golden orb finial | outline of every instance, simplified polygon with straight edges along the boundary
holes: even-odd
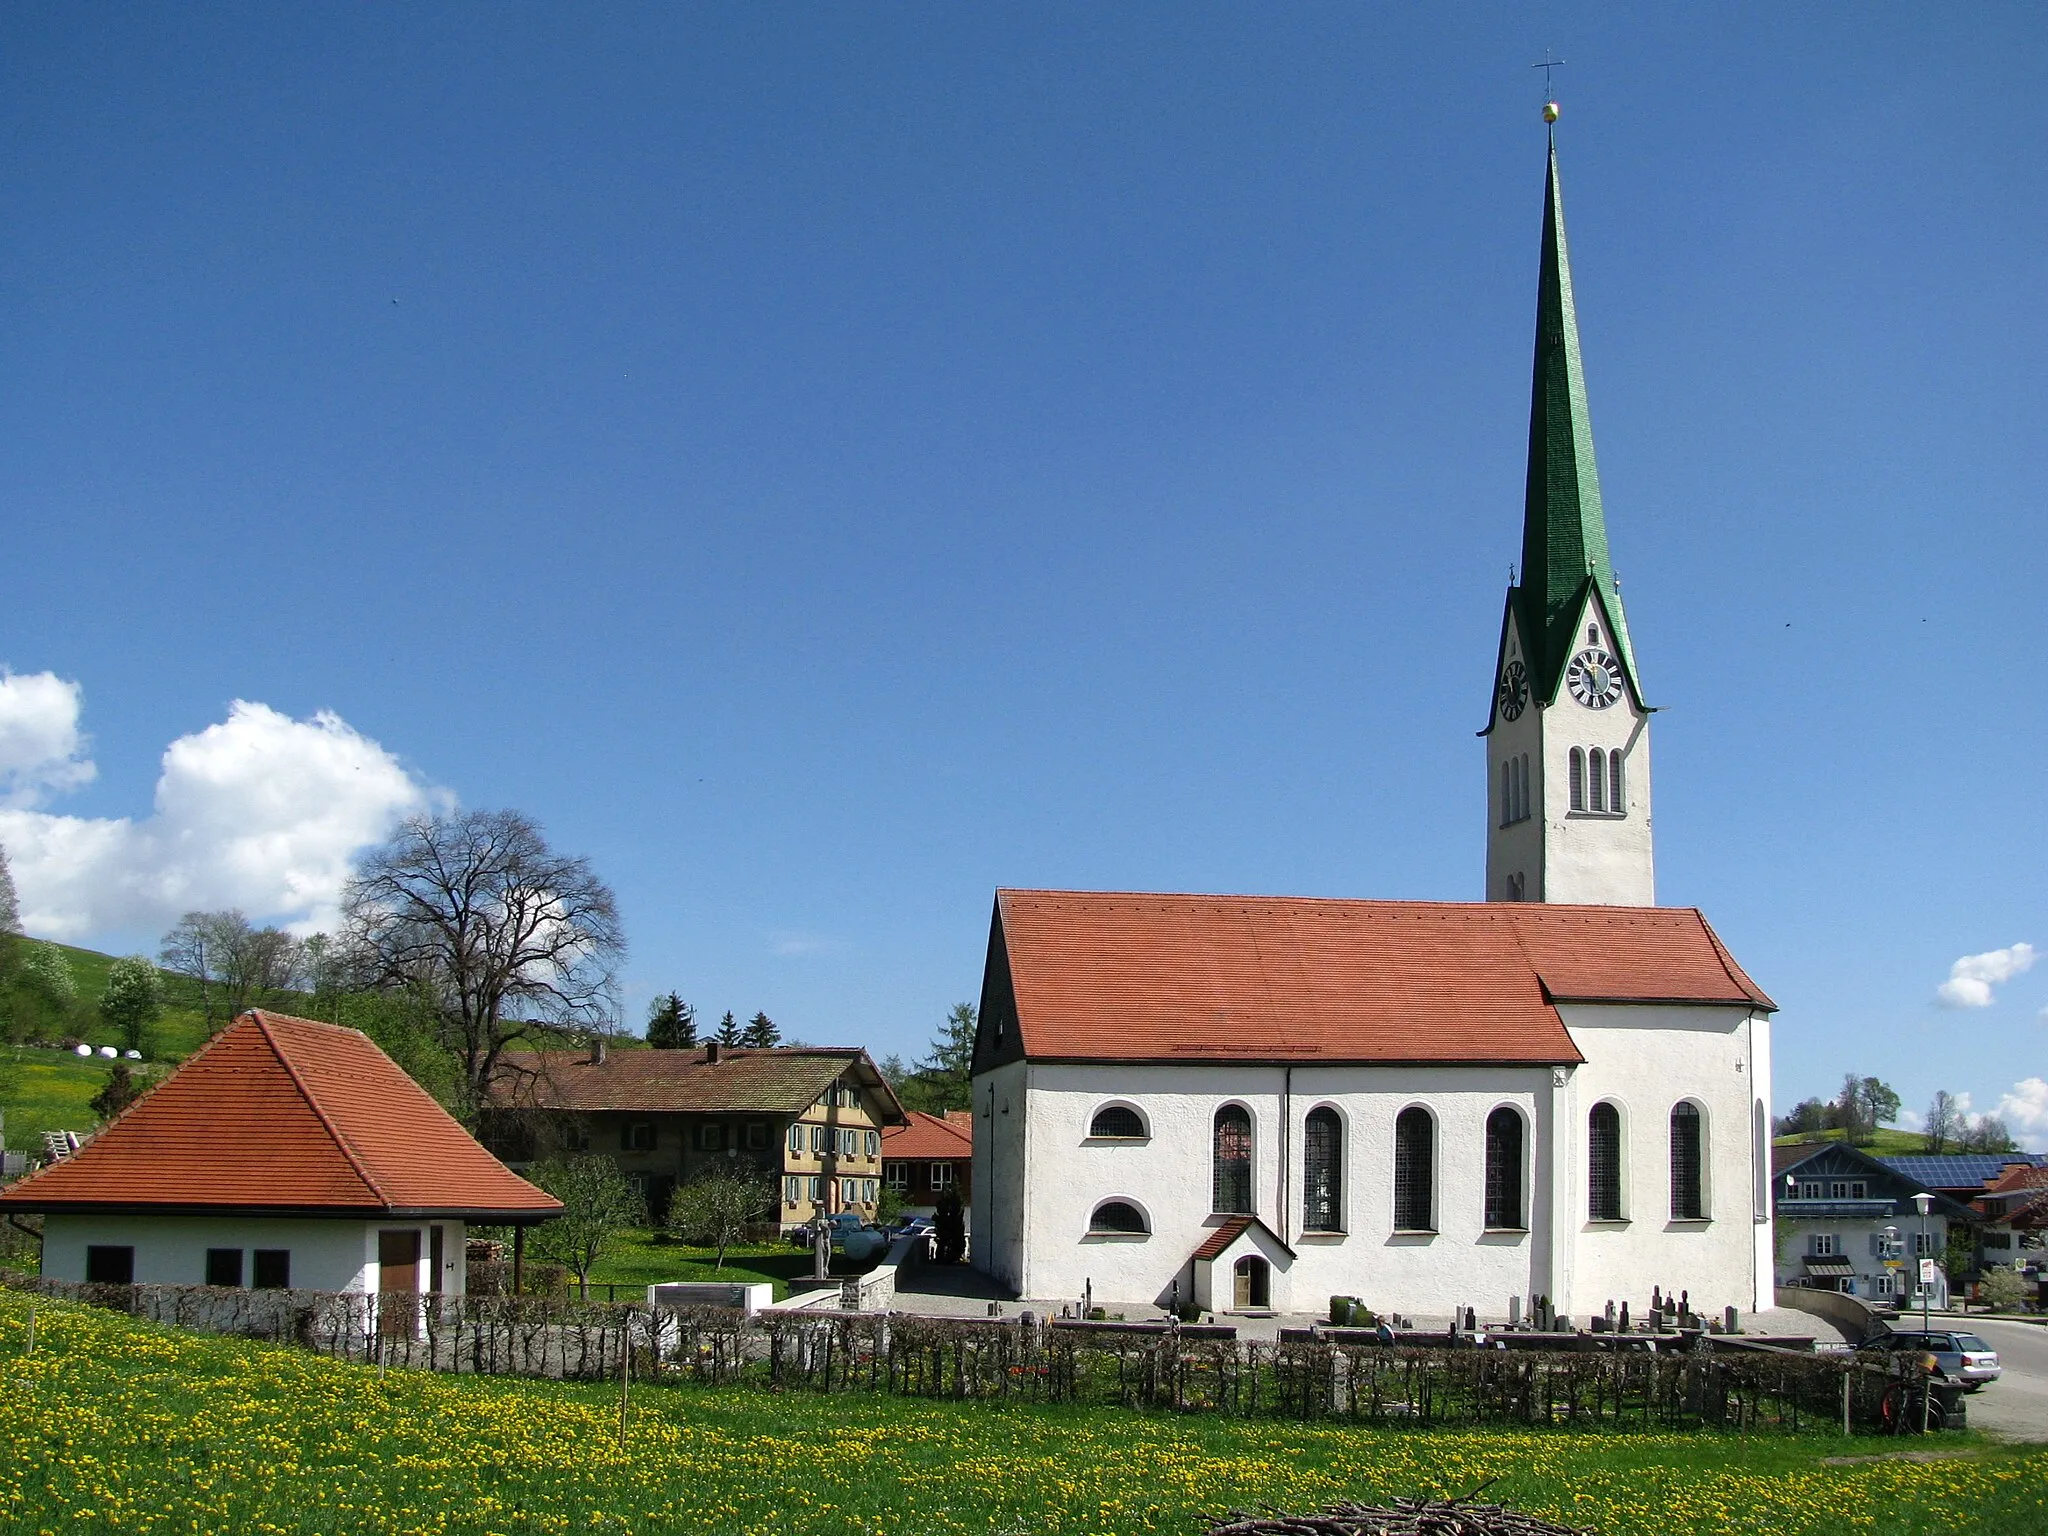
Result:
[[[1556,124],[1560,115],[1560,107],[1557,101],[1553,100],[1545,103],[1542,110],[1543,120],[1548,124]]]

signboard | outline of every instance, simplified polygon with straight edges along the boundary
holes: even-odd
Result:
[[[1919,1269],[1919,1278],[1921,1286],[1931,1286],[1936,1283],[1938,1275],[1938,1265],[1936,1260],[1932,1258],[1921,1258]]]

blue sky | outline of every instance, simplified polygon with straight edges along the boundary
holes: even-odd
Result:
[[[1855,1070],[1883,1075],[1915,1106],[1943,1086],[2018,1116],[2048,1146],[2048,966],[1986,961],[1985,1007],[1936,1002],[1959,957],[2048,942],[2041,808],[2048,166],[2039,153],[2039,10],[1461,8],[904,5],[881,7],[10,7],[0,15],[0,488],[13,576],[0,636],[18,719],[0,734],[0,830],[43,929],[110,948],[152,946],[164,912],[237,900],[257,915],[310,921],[364,827],[434,795],[528,811],[618,889],[632,944],[629,1015],[672,986],[709,1014],[764,1008],[798,1036],[915,1054],[951,1002],[974,996],[997,884],[1475,899],[1483,876],[1485,710],[1501,591],[1518,546],[1543,147],[1535,57],[1559,52],[1560,144],[1596,436],[1615,553],[1656,721],[1659,899],[1700,906],[1781,1005],[1780,1107]]]

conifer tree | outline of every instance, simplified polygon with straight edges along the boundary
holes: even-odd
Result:
[[[781,1043],[780,1029],[764,1011],[758,1011],[749,1022],[742,1034],[741,1041],[745,1046],[756,1048],[773,1048]]]
[[[723,1016],[718,1025],[715,1038],[722,1047],[736,1047],[743,1043],[744,1031],[733,1014],[729,1009]]]
[[[686,1049],[694,1047],[698,1042],[694,1008],[672,992],[655,1000],[648,1018],[646,1036],[649,1046],[656,1049]]]

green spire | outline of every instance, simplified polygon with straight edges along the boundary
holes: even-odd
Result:
[[[1635,665],[1609,554],[1587,402],[1562,209],[1554,140],[1548,156],[1539,286],[1519,608],[1541,699],[1554,698],[1559,675],[1575,648],[1575,628],[1589,581],[1603,600],[1624,667],[1634,683]]]

